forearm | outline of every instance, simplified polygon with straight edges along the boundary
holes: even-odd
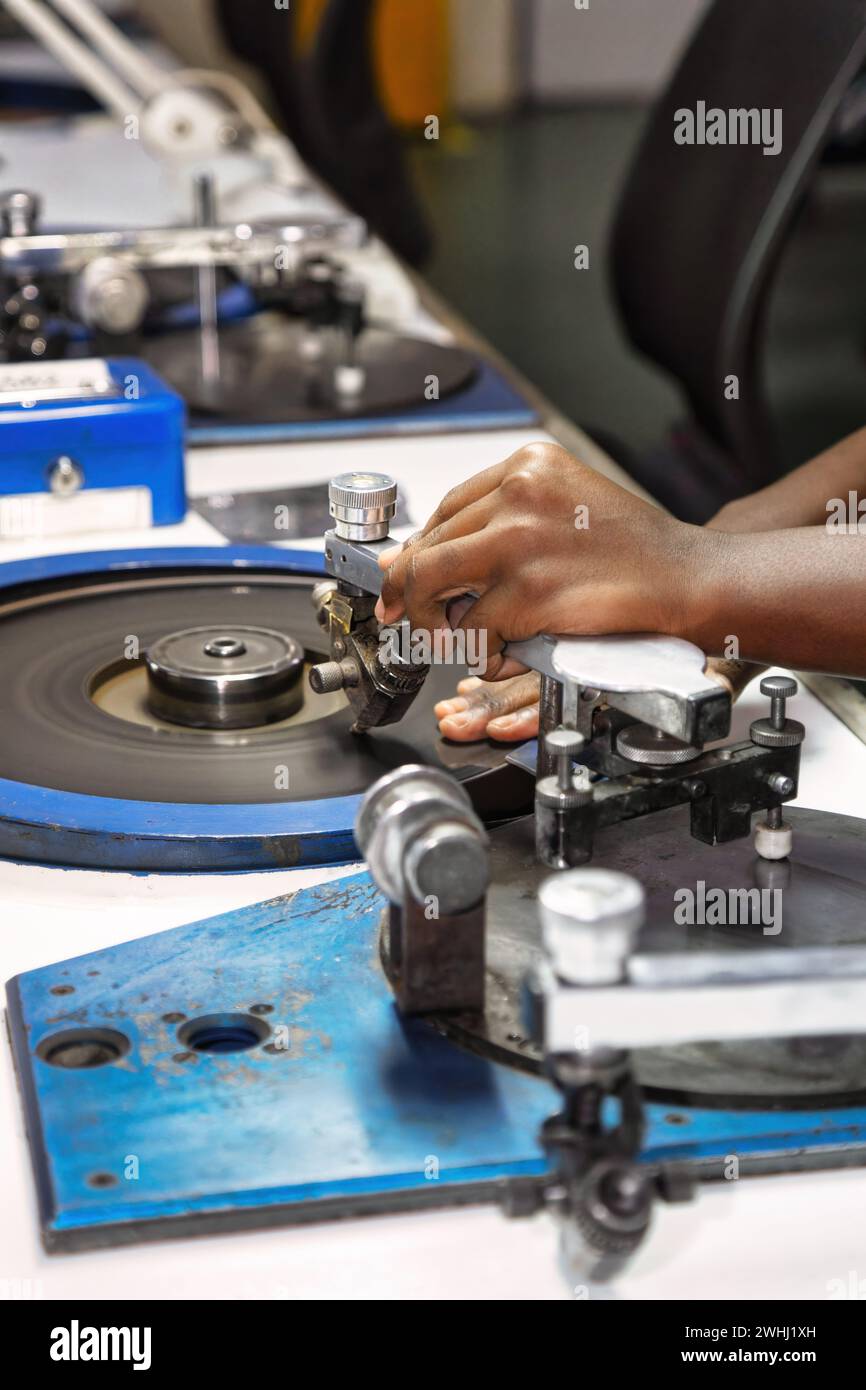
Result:
[[[727,505],[706,525],[712,529],[733,532],[764,532],[822,525],[828,517],[827,503],[838,497],[847,502],[849,491],[866,498],[866,429],[862,429],[811,460],[790,474],[758,492]]]
[[[693,539],[693,554],[688,581],[691,591],[684,606],[684,635],[714,656],[726,652],[735,637],[741,659],[866,678],[866,537],[814,528],[738,535],[696,529]]]

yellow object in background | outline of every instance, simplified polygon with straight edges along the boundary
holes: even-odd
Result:
[[[398,125],[421,132],[426,117],[432,115],[445,118],[448,106],[448,0],[378,0],[375,19],[375,59],[382,101],[389,115]],[[326,0],[294,0],[299,47],[303,52],[313,40]]]

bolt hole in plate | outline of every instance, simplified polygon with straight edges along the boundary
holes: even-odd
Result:
[[[114,1029],[88,1027],[68,1029],[52,1034],[42,1039],[36,1048],[37,1055],[44,1061],[53,1066],[66,1069],[87,1069],[104,1066],[119,1060],[129,1052],[130,1042],[124,1034]]]
[[[247,1051],[260,1045],[270,1036],[271,1030],[262,1019],[251,1014],[237,1013],[227,1013],[203,1016],[189,1021],[177,1029],[178,1040],[184,1047],[193,1051],[213,1055]]]

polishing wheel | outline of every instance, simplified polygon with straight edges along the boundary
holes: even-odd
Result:
[[[477,360],[466,350],[373,327],[366,329],[356,342],[354,361],[349,372],[340,373],[341,336],[325,331],[313,337],[304,325],[275,313],[260,313],[241,323],[220,326],[220,379],[214,386],[202,379],[200,335],[193,330],[165,333],[146,339],[141,353],[176,390],[180,391],[193,411],[239,422],[272,423],[367,416],[424,406],[430,399],[431,382],[435,380],[437,398],[443,398],[466,386],[477,372]],[[319,349],[315,356],[308,355],[310,345]]]
[[[522,806],[532,790],[527,778],[488,745],[448,746],[437,735],[433,704],[451,693],[465,669],[436,666],[401,724],[358,737],[349,731],[354,717],[342,692],[319,696],[308,688],[307,669],[326,657],[326,642],[314,616],[311,593],[322,574],[320,557],[305,552],[227,548],[209,550],[120,552],[25,562],[0,567],[0,627],[5,673],[0,692],[0,797],[0,853],[10,857],[107,868],[230,869],[340,862],[357,857],[351,833],[360,794],[386,770],[410,761],[445,766],[468,788],[481,813],[501,817]]]

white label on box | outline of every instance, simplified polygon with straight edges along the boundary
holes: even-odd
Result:
[[[134,530],[152,526],[152,498],[150,489],[140,486],[111,489],[86,489],[70,497],[59,498],[49,493],[20,494],[0,497],[0,538],[7,540],[54,536],[110,530]]]
[[[17,403],[27,408],[32,408],[41,403],[57,400],[88,400],[120,395],[120,388],[111,375],[106,361],[102,359],[82,359],[45,362],[8,364],[0,367],[0,405]]]

